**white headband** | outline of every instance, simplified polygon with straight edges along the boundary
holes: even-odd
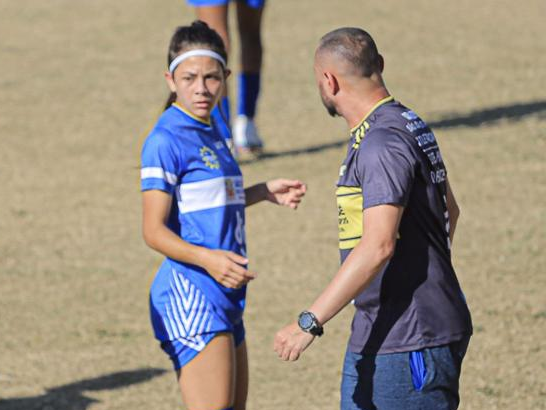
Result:
[[[213,51],[206,49],[195,49],[181,54],[172,61],[169,66],[169,70],[172,75],[178,65],[185,60],[191,57],[198,56],[206,56],[215,59],[221,63],[224,69],[226,68],[226,62],[223,57],[219,54]]]

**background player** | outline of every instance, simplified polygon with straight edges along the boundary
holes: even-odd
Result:
[[[234,144],[237,152],[242,153],[252,152],[257,153],[261,152],[263,145],[262,141],[258,134],[254,120],[260,87],[260,76],[262,61],[261,23],[265,0],[236,0],[238,30],[240,38],[241,52],[241,66],[237,81],[238,88],[237,97],[237,113],[232,128]],[[229,0],[188,0],[188,4],[195,7],[198,19],[204,21],[221,36],[229,55],[230,47],[230,39],[228,21]],[[220,131],[225,138],[230,138],[229,124],[230,110],[227,90],[219,104],[221,112],[217,109],[213,110],[212,115],[214,120],[222,125]]]
[[[225,142],[210,119],[210,113],[223,93],[229,71],[226,67],[227,56],[221,37],[203,22],[197,21],[190,26],[178,27],[171,40],[168,56],[169,69],[165,76],[172,93],[170,101],[174,101],[164,112],[145,142],[142,151],[141,181],[143,194],[143,236],[149,246],[166,256],[152,284],[150,295],[151,318],[155,335],[174,364],[183,397],[189,410],[245,409],[248,385],[248,364],[242,317],[245,304],[246,284],[256,276],[246,268],[245,207],[266,200],[296,209],[307,187],[299,181],[277,179],[244,189],[240,170]]]

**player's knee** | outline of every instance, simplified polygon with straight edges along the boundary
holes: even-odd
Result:
[[[246,41],[241,43],[241,58],[243,67],[243,71],[258,72],[261,66],[262,62],[262,56],[263,52],[261,42],[250,41]]]

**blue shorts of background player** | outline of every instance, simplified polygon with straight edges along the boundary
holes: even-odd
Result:
[[[236,3],[237,19],[237,25],[241,48],[241,59],[240,64],[241,70],[237,75],[237,112],[232,127],[230,119],[230,106],[227,94],[221,99],[216,109],[212,111],[212,118],[217,125],[222,136],[231,144],[235,145],[235,152],[242,154],[260,154],[263,148],[263,143],[258,133],[254,120],[256,113],[261,81],[262,52],[261,31],[261,23],[265,0],[186,0],[189,5],[195,7],[198,19],[204,21],[222,37],[229,55],[230,47],[229,22],[228,15],[230,2]]]
[[[194,7],[224,5],[228,4],[231,0],[187,0],[188,4]],[[266,0],[233,0],[235,1],[247,4],[249,7],[256,8],[260,8],[264,6]]]

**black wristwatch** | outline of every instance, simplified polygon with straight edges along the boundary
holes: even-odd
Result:
[[[300,312],[298,319],[298,324],[302,331],[312,334],[314,336],[322,336],[324,332],[323,331],[323,327],[319,324],[317,319],[315,315],[311,312],[307,311]]]

